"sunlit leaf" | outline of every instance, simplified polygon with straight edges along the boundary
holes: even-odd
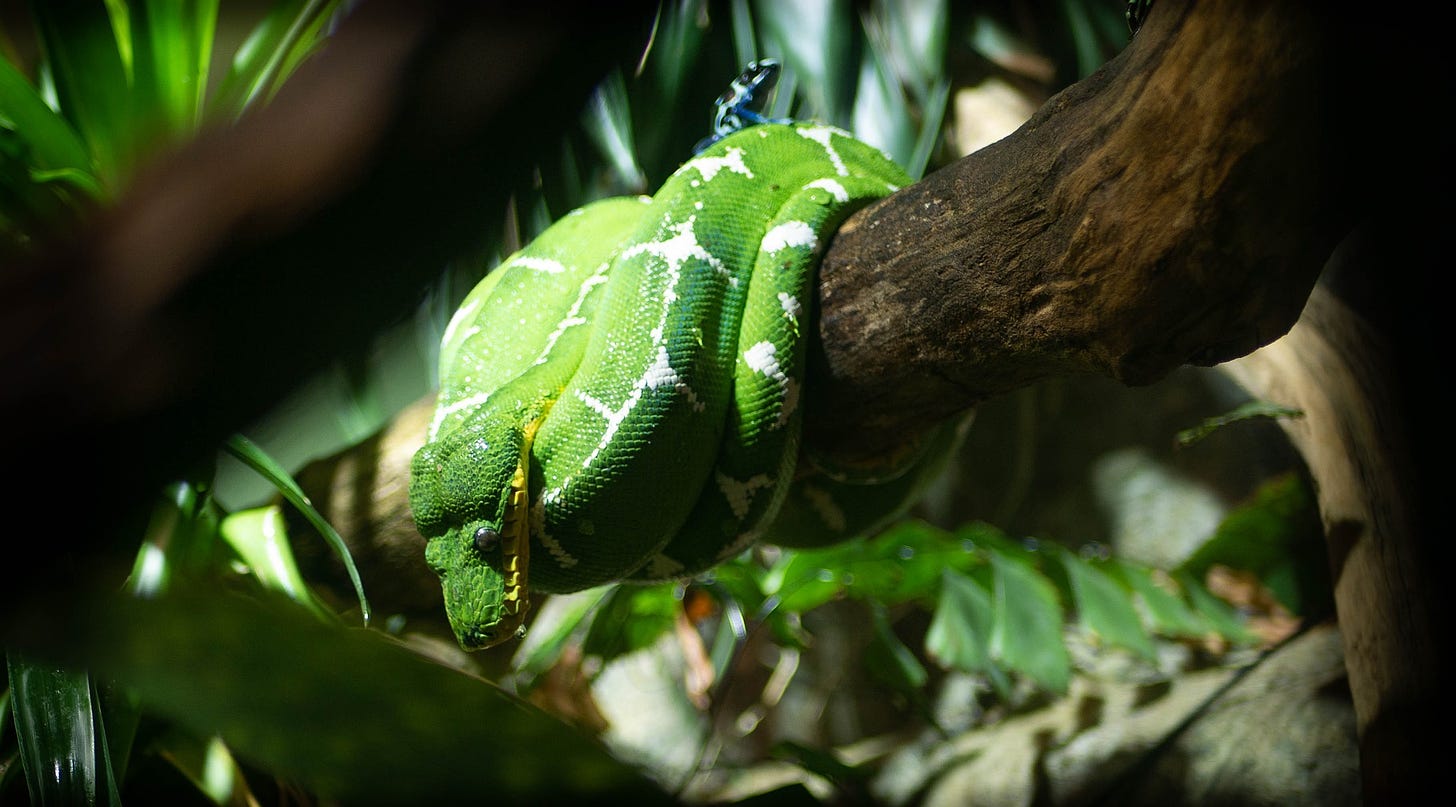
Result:
[[[30,164],[39,169],[71,169],[88,173],[91,169],[91,160],[82,141],[70,124],[44,102],[31,84],[7,61],[0,59],[0,128],[7,129],[24,141],[30,155]]]
[[[210,800],[221,807],[254,807],[258,804],[241,769],[224,742],[218,737],[203,739],[178,731],[174,731],[157,740],[156,751],[190,781]]]
[[[87,147],[97,174],[109,188],[116,188],[129,172],[135,148],[135,101],[111,16],[102,2],[33,3],[33,16],[61,112],[72,124]]]
[[[1303,417],[1304,413],[1300,410],[1261,400],[1252,400],[1242,404],[1226,414],[1207,419],[1197,426],[1179,432],[1176,436],[1177,443],[1186,446],[1191,445],[1202,440],[1215,431],[1229,424],[1253,418],[1294,418]]]
[[[807,102],[795,117],[810,118],[845,127],[852,125],[847,104],[852,94],[857,63],[852,57],[852,44],[855,27],[848,3],[841,0],[814,3],[761,2],[755,6],[764,38],[764,46],[780,56],[786,72],[796,79]]]
[[[221,535],[247,566],[252,574],[266,587],[279,592],[323,618],[331,617],[329,610],[312,594],[297,567],[288,538],[282,513],[277,506],[267,506],[233,513],[224,518],[221,525]]]
[[[975,673],[988,673],[994,668],[990,653],[990,643],[994,621],[992,595],[970,578],[948,570],[942,576],[941,594],[925,639],[926,652],[944,667]]]
[[[360,605],[362,621],[367,625],[370,618],[370,609],[359,574],[348,548],[339,534],[314,507],[308,497],[289,473],[251,441],[240,435],[235,435],[225,444],[228,452],[267,479],[274,485],[289,503],[294,506],[327,541],[343,563],[354,587]]]
[[[133,59],[134,91],[140,103],[152,109],[167,131],[174,134],[191,132],[200,122],[200,114],[206,91],[218,10],[218,0],[140,0],[129,4],[133,37]]]
[[[514,656],[512,666],[516,670],[518,689],[529,689],[540,675],[546,672],[560,657],[562,649],[606,595],[614,590],[614,586],[601,586],[586,591],[565,595],[552,596],[532,623],[526,638]]]
[[[1044,688],[1056,692],[1064,692],[1070,677],[1070,658],[1062,637],[1063,613],[1055,587],[1032,567],[993,551],[992,564],[995,574],[995,619],[991,643],[992,656],[1012,670],[1025,674]]]
[[[649,646],[671,630],[682,605],[675,595],[673,584],[660,584],[652,586],[619,585],[612,588],[596,610],[583,643],[583,654],[600,656],[605,661]]]
[[[1248,630],[1244,620],[1230,604],[1214,595],[1204,586],[1189,574],[1180,572],[1174,577],[1187,593],[1194,610],[1219,635],[1235,644],[1249,644],[1257,641],[1257,637]]]
[[[1146,659],[1153,659],[1156,654],[1151,641],[1133,604],[1133,594],[1101,569],[1064,549],[1060,554],[1074,594],[1076,611],[1082,624],[1109,645],[1125,648]]]
[[[583,121],[583,128],[605,157],[612,171],[616,186],[624,192],[631,191],[640,193],[646,189],[646,178],[635,156],[630,107],[625,82],[620,70],[613,70],[598,86],[590,98]]]
[[[1136,593],[1152,623],[1153,630],[1161,635],[1178,638],[1192,638],[1206,635],[1211,629],[1208,623],[1199,617],[1184,600],[1166,587],[1177,585],[1165,573],[1122,561],[1114,560],[1112,566],[1127,585]]]
[[[95,721],[90,680],[86,672],[63,668],[22,656],[13,651],[6,653],[15,731],[32,803],[62,805],[95,803],[98,792]]]
[[[840,569],[841,565],[833,562],[825,553],[817,551],[807,552],[786,552],[770,569],[763,579],[763,589],[766,594],[776,598],[779,609],[795,612],[804,612],[839,597],[843,591]]]

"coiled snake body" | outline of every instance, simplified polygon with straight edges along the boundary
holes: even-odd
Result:
[[[653,197],[604,199],[572,212],[487,276],[462,303],[441,342],[441,387],[427,442],[414,456],[410,495],[416,525],[429,540],[426,560],[441,574],[447,612],[461,645],[473,650],[515,635],[528,609],[528,589],[565,593],[614,581],[683,577],[703,571],[760,539],[784,543],[822,542],[850,536],[902,506],[917,477],[905,475],[875,495],[836,500],[837,483],[796,474],[807,342],[819,254],[837,226],[853,210],[911,181],[889,157],[838,129],[821,125],[764,123],[724,136],[679,168]]]

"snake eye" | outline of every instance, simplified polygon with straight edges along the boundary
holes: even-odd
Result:
[[[500,536],[497,531],[489,527],[480,527],[474,534],[473,539],[474,545],[477,551],[482,552],[487,552],[492,550],[500,543]]]

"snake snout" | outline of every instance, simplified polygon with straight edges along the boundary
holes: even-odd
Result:
[[[492,628],[481,628],[477,627],[466,630],[460,638],[467,650],[476,650],[483,649],[492,645],[497,642],[497,632]]]

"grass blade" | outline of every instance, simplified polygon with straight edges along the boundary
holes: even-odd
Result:
[[[146,0],[130,5],[133,40],[133,70],[135,91],[169,134],[190,133],[198,124],[206,90],[218,9],[218,0]]]
[[[94,721],[90,682],[87,673],[63,669],[20,656],[13,651],[6,654],[16,735],[32,803],[43,805],[93,804],[97,793]]]
[[[303,579],[292,554],[280,509],[274,505],[230,514],[221,523],[221,533],[224,539],[238,554],[261,584],[268,588],[279,592],[325,619],[332,615],[314,596]]]
[[[7,129],[25,145],[29,165],[37,169],[48,170],[73,169],[88,173],[91,169],[91,160],[83,142],[65,118],[49,107],[26,78],[7,61],[0,59],[0,128]]]
[[[89,150],[96,172],[106,186],[113,189],[119,186],[131,167],[134,147],[134,98],[113,20],[106,7],[94,0],[62,0],[43,2],[32,2],[32,12],[61,113],[72,123]]]
[[[272,483],[290,504],[294,506],[326,540],[342,561],[353,585],[360,605],[362,622],[368,626],[371,612],[358,571],[347,546],[334,528],[325,520],[289,473],[251,441],[241,435],[235,435],[226,443],[226,450]]]

